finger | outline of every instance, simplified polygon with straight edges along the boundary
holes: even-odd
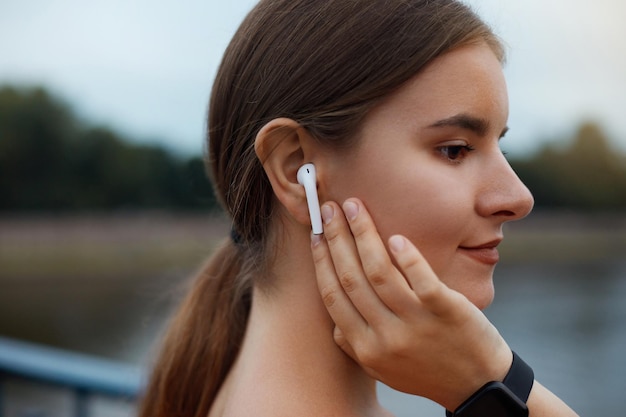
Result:
[[[415,306],[415,295],[405,278],[392,263],[386,248],[377,230],[371,217],[362,202],[357,199],[349,199],[344,203],[343,208],[356,244],[364,273],[375,292],[389,309],[398,315],[402,315]]]
[[[415,246],[407,239],[400,235],[395,235],[389,238],[389,244],[390,250],[404,276],[408,279],[413,291],[425,307],[435,314],[440,315],[450,314],[454,307],[454,297],[451,290],[444,284],[438,278],[426,260]]]
[[[361,361],[361,359],[356,352],[354,348],[338,326],[334,328],[333,337],[335,342],[343,351],[346,354],[351,358],[357,363],[373,378],[377,380],[382,381],[381,375],[377,371],[374,367],[369,367]]]
[[[344,291],[339,282],[326,241],[322,235],[312,235],[311,247],[318,287],[324,304],[334,323],[343,328],[349,333],[358,331],[367,326],[367,324]]]
[[[367,279],[363,270],[363,260],[360,256],[346,219],[340,207],[335,203],[325,203],[322,208],[324,223],[324,232],[335,270],[340,284],[356,308],[369,324],[383,320],[391,313],[373,289]]]
[[[348,340],[343,332],[339,326],[335,326],[333,333],[333,337],[336,344],[349,356],[356,361],[357,359],[356,355],[353,349]]]

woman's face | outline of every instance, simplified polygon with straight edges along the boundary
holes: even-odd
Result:
[[[371,111],[365,119],[356,149],[328,155],[321,180],[324,197],[341,202],[349,197],[359,197],[371,213],[383,239],[397,233],[405,235],[419,248],[441,280],[466,296],[481,309],[488,306],[494,297],[492,275],[498,258],[497,245],[503,237],[502,226],[504,222],[522,218],[532,210],[533,202],[531,194],[514,173],[500,150],[499,141],[507,130],[508,106],[507,91],[501,65],[489,47],[481,44],[459,48],[436,59],[424,70]]]

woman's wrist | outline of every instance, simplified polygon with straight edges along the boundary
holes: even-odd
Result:
[[[465,401],[487,383],[493,381],[502,382],[510,370],[513,359],[513,354],[511,350],[504,340],[500,340],[492,350],[492,351],[484,355],[482,360],[477,363],[475,368],[467,371],[468,378],[466,383],[456,385],[450,404],[443,404],[449,410],[455,410]]]
[[[522,360],[516,353],[512,352],[513,359],[506,375],[502,380],[492,380],[483,385],[459,406],[454,411],[446,410],[446,417],[480,417],[487,415],[514,417],[528,417],[527,401],[534,383],[534,373],[531,367]]]

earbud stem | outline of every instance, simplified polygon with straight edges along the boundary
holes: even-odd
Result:
[[[313,234],[320,235],[318,234],[323,234],[323,229],[318,196],[317,190],[316,173],[315,167],[312,163],[308,163],[300,167],[297,174],[297,179],[300,184],[304,186]]]

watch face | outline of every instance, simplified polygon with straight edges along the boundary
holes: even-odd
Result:
[[[526,404],[517,398],[506,386],[499,382],[492,382],[482,388],[479,392],[460,407],[454,414],[455,417],[528,417],[528,410]]]

